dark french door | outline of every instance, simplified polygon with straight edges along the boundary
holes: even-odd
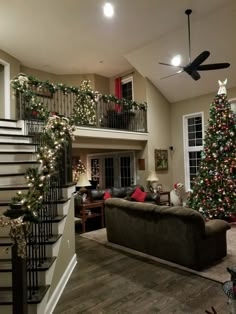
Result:
[[[134,153],[119,153],[113,154],[93,156],[89,157],[91,170],[91,179],[98,182],[98,183],[101,188],[118,187],[122,187],[129,186],[134,184]]]

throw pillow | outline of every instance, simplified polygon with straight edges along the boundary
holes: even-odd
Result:
[[[131,196],[131,198],[135,199],[138,202],[144,202],[145,198],[146,198],[147,192],[140,191],[142,190],[138,187],[137,187],[134,192]]]
[[[107,191],[106,191],[103,198],[105,200],[111,198],[111,194]]]

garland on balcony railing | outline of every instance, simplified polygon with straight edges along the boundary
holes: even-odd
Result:
[[[44,122],[44,141],[46,144],[38,149],[37,159],[40,163],[39,169],[29,168],[25,175],[29,188],[28,193],[22,193],[20,190],[15,197],[13,197],[9,205],[10,209],[5,212],[3,216],[0,216],[0,226],[11,226],[10,236],[18,244],[18,255],[22,257],[26,257],[26,244],[25,235],[29,230],[30,222],[37,222],[39,209],[42,207],[43,195],[47,189],[50,176],[55,172],[56,157],[64,144],[70,139],[73,139],[73,133],[75,129],[75,124],[82,119],[88,119],[88,123],[93,123],[95,114],[94,103],[100,100],[107,103],[112,102],[123,105],[124,110],[138,109],[143,110],[147,110],[147,104],[123,99],[119,99],[112,95],[103,95],[97,92],[92,91],[88,81],[83,81],[80,88],[66,86],[63,84],[52,84],[47,81],[43,82],[32,77],[28,77],[23,74],[20,74],[11,81],[11,85],[14,90],[20,92],[24,101],[29,104],[29,109],[39,118]],[[56,115],[51,115],[47,108],[36,94],[36,91],[32,89],[32,85],[39,90],[46,89],[50,94],[60,90],[65,94],[76,93],[76,101],[71,118],[60,117]],[[80,103],[83,103],[85,109],[81,109]]]
[[[102,101],[106,103],[113,102],[119,104],[123,106],[124,110],[133,110],[131,109],[140,110],[147,110],[147,103],[145,102],[141,103],[123,98],[120,99],[111,94],[109,95],[102,94],[97,91],[93,91],[90,86],[90,82],[85,80],[81,84],[80,88],[71,86],[67,86],[61,83],[57,84],[50,83],[49,81],[41,81],[31,76],[28,77],[21,73],[12,81],[12,86],[15,90],[24,91],[25,96],[37,98],[36,97],[35,91],[29,86],[33,86],[39,90],[46,90],[50,93],[53,94],[58,91],[62,92],[66,95],[72,93],[74,93],[77,97],[88,96],[92,103],[95,102]],[[47,112],[45,109],[45,115]],[[42,103],[40,107],[41,109]]]

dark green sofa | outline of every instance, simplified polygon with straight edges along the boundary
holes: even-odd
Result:
[[[231,227],[228,223],[219,219],[205,222],[201,214],[192,209],[176,206],[172,207],[166,206],[160,206],[153,204],[133,202],[122,199],[112,198],[105,201],[105,215],[108,241],[114,243],[178,264],[194,269],[199,270],[224,257],[227,253],[226,232]]]
[[[94,201],[101,201],[105,198],[104,197],[106,191],[110,193],[112,198],[118,198],[131,200],[131,196],[134,192],[137,186],[138,187],[143,191],[144,191],[144,187],[141,185],[131,185],[133,186],[123,187],[118,187],[120,188],[114,187],[106,189],[94,189],[90,191],[91,200]],[[150,203],[159,204],[160,202],[160,197],[159,193],[157,193],[147,192],[144,202],[146,203]]]

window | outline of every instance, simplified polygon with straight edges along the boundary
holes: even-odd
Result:
[[[192,188],[193,181],[197,174],[200,165],[201,159],[201,153],[203,149],[203,113],[198,113],[194,114],[183,116],[184,145],[184,152],[185,174],[185,185],[187,190]]]
[[[134,99],[133,92],[133,77],[131,76],[124,78],[121,80],[121,87],[122,93],[122,97],[128,99],[128,100],[132,100]]]
[[[91,179],[97,181],[101,188],[118,187],[125,187],[134,184],[134,177],[135,169],[134,160],[135,160],[133,152],[125,152],[119,153],[107,153],[105,156],[104,154],[88,155],[88,170],[91,174]]]
[[[233,112],[235,120],[236,118],[236,98],[229,100],[229,102],[231,105],[231,109]]]
[[[1,118],[10,119],[10,73],[10,64],[0,59],[0,116]]]

